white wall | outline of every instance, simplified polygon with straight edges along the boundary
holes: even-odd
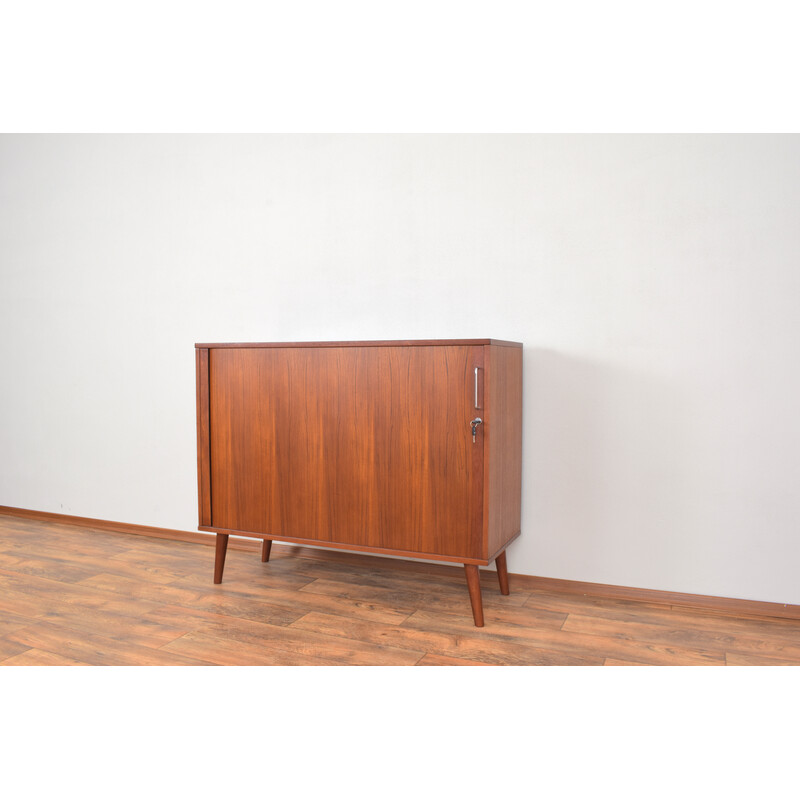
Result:
[[[192,531],[196,525],[194,342],[490,337],[524,342],[523,536],[509,550],[510,571],[560,578],[800,604],[800,370],[800,137],[759,135],[69,136],[0,135],[0,504]]]

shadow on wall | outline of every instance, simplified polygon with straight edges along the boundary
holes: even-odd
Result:
[[[581,581],[670,588],[670,575],[680,576],[681,563],[692,556],[683,501],[686,494],[686,411],[675,388],[651,374],[535,348],[525,350],[524,379],[522,538],[519,543],[518,563],[524,561],[530,574]]]

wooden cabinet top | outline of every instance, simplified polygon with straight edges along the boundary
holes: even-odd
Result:
[[[301,347],[385,347],[467,345],[486,345],[516,347],[522,347],[522,343],[493,339],[439,339],[435,340],[392,340],[370,341],[336,341],[314,342],[281,342],[259,343],[196,343],[194,347],[200,349],[233,348],[278,348]]]

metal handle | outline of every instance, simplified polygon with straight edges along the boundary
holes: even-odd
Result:
[[[478,394],[478,375],[479,367],[476,366],[474,369],[474,405],[475,409],[480,409]]]

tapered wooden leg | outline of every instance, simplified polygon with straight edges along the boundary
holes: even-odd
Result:
[[[509,588],[506,557],[505,550],[496,557],[495,561],[501,594],[506,595],[510,593]]]
[[[465,569],[470,598],[474,620],[476,627],[483,627],[484,625],[479,570],[478,565],[465,564]]]
[[[216,533],[216,548],[214,574],[214,583],[217,584],[221,583],[227,548],[229,535]]]
[[[272,543],[272,540],[264,539],[262,543],[261,560],[263,562],[268,562],[269,560]]]

